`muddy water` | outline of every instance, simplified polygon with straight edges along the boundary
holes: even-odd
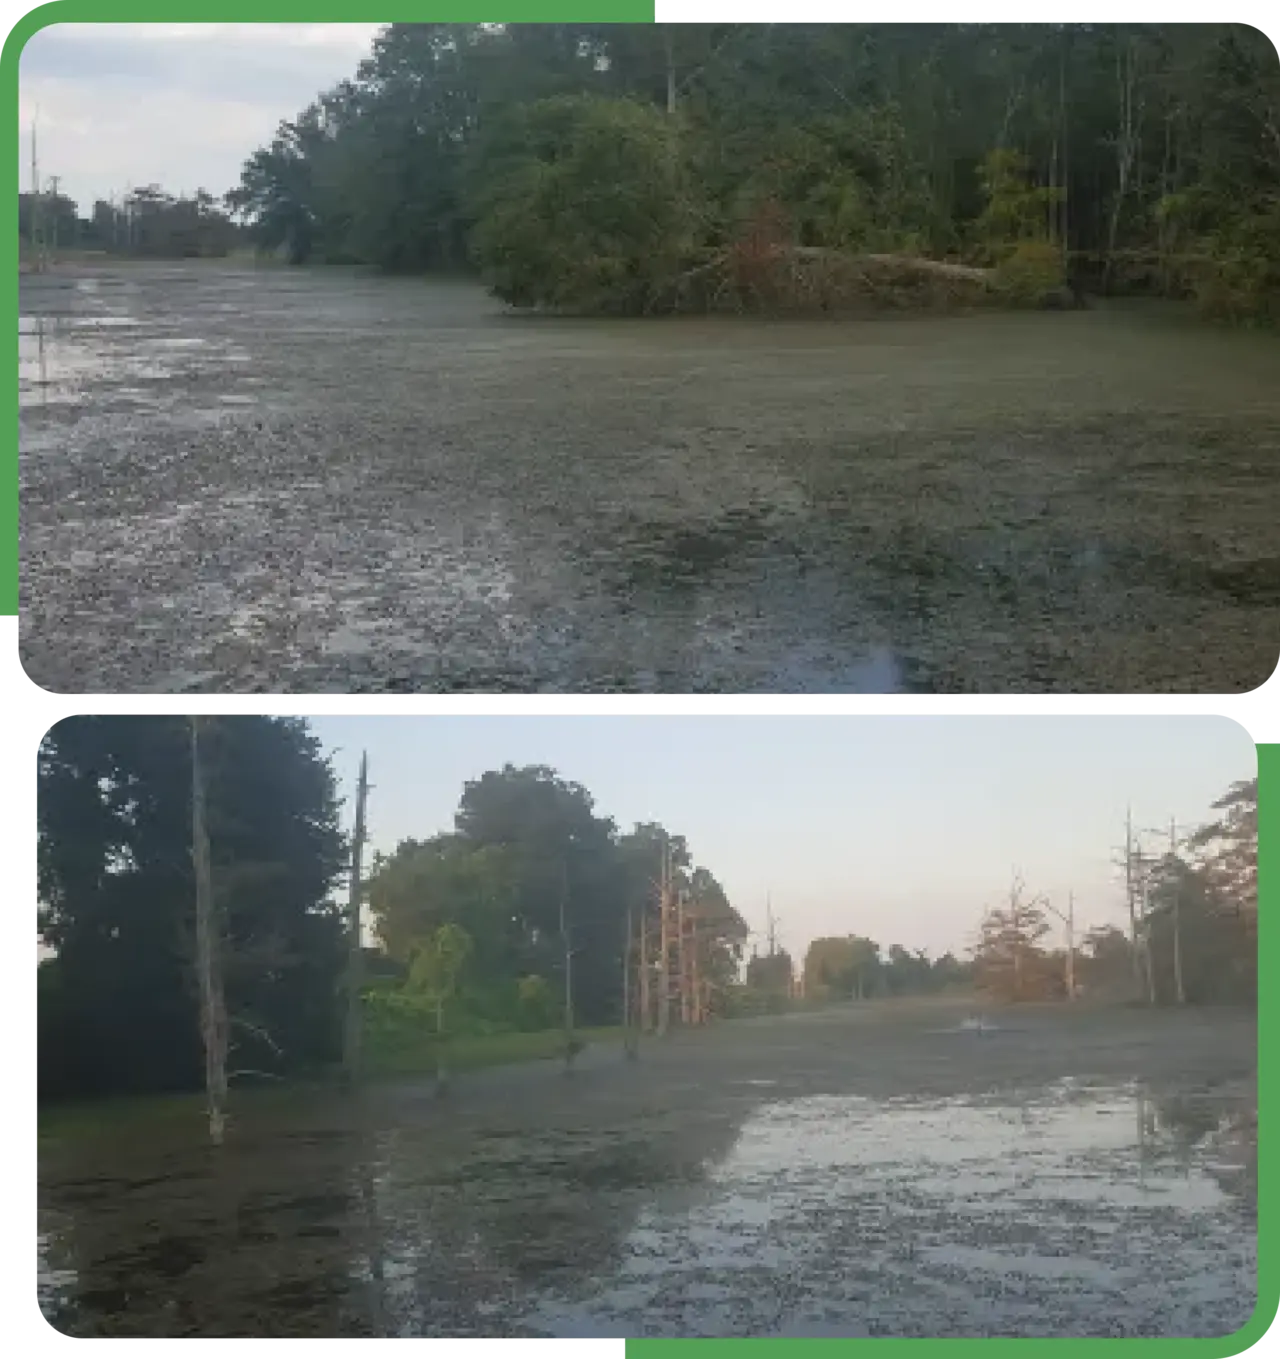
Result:
[[[810,324],[686,321],[618,324],[509,317],[471,285],[380,279],[347,273],[142,266],[27,277],[21,284],[22,657],[37,683],[68,691],[538,689],[613,690],[1247,690],[1271,673],[1280,650],[1280,482],[1280,351],[1273,338],[1208,329],[1166,308]]]
[[[315,1095],[285,1109],[242,1104],[228,1145],[216,1156],[202,1146],[197,1123],[47,1138],[41,1147],[40,1305],[58,1328],[81,1335],[1223,1335],[1245,1323],[1256,1298],[1256,1118],[1248,1027],[1231,1019],[1160,1024],[1123,1014],[1097,1022],[1032,1019],[1016,1030],[943,1034],[924,1023],[825,1019],[809,1025],[729,1026],[700,1040],[648,1047],[639,1064],[594,1049],[572,1079],[541,1063],[469,1079],[444,1103],[409,1085],[374,1092],[357,1108]]]

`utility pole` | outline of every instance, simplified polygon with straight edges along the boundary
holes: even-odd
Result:
[[[1180,925],[1181,873],[1177,853],[1176,819],[1171,817],[1170,822],[1170,889],[1172,893],[1173,959],[1176,1004],[1181,1005],[1185,1004],[1185,997],[1182,968]]]
[[[33,118],[31,134],[31,188],[30,229],[33,267],[36,272],[43,272],[47,263],[46,258],[43,213],[43,202],[38,165],[37,142],[38,112]]]
[[[354,833],[352,842],[348,914],[349,950],[346,984],[347,1004],[344,1044],[344,1067],[346,1079],[353,1084],[359,1080],[361,1061],[362,1017],[361,1001],[363,964],[361,918],[362,894],[362,852],[366,837],[367,771],[367,752],[362,752],[357,790]]]
[[[205,719],[193,716],[190,720],[192,847],[195,893],[196,950],[201,1031],[205,1058],[205,1081],[209,1136],[214,1146],[222,1144],[226,1120],[228,1028],[220,963],[220,934],[215,915],[204,775],[200,747],[200,735]]]
[[[776,954],[777,949],[776,942],[776,925],[771,906],[771,893],[767,893],[766,905],[767,925],[767,941],[768,957],[773,958]]]

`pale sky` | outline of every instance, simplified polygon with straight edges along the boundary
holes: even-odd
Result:
[[[694,858],[716,874],[753,930],[764,931],[767,893],[779,920],[781,942],[798,959],[814,936],[855,933],[936,953],[966,950],[985,906],[998,903],[1016,866],[1032,892],[1045,892],[1060,910],[1074,889],[1078,928],[1125,921],[1125,907],[1113,856],[1123,842],[1127,803],[1137,828],[1201,825],[1211,804],[1231,783],[1256,776],[1256,748],[1242,727],[1220,718],[821,718],[512,717],[326,718],[312,721],[340,776],[347,825],[361,748],[370,759],[369,820],[372,848],[390,851],[400,839],[450,829],[463,782],[504,764],[546,764],[594,793],[597,813],[612,816],[624,831],[637,821],[656,820],[688,838]]]
[[[37,111],[40,177],[60,176],[60,190],[77,201],[84,216],[96,198],[122,194],[126,187],[156,182],[175,194],[202,187],[218,196],[238,183],[243,160],[272,137],[281,119],[291,119],[323,90],[354,74],[381,25],[368,24],[63,24],[38,31],[23,50],[20,63],[20,188],[29,188],[31,171],[31,122]]]

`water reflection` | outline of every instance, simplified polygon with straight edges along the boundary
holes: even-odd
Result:
[[[769,1103],[763,1087],[717,1117],[599,1116],[538,1131],[464,1114],[424,1127],[317,1106],[305,1125],[247,1124],[219,1157],[177,1136],[150,1146],[60,1145],[41,1162],[40,1304],[57,1328],[79,1335],[243,1335],[1226,1334],[1245,1321],[1256,1298],[1256,1120],[1204,1094],[1061,1083],[1024,1097],[926,1101],[823,1096]]]

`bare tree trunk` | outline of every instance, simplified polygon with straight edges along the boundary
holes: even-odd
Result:
[[[670,27],[664,26],[663,38],[666,74],[666,111],[669,116],[675,114],[677,106],[677,90],[676,69],[670,31]]]
[[[628,1057],[634,1057],[636,1053],[636,1037],[634,1025],[631,976],[632,928],[632,911],[629,905],[626,911],[625,940],[623,960],[623,1005],[624,1051]]]
[[[362,882],[362,850],[366,836],[367,754],[362,753],[357,791],[354,834],[352,842],[348,914],[348,962],[345,988],[347,1001],[344,1040],[344,1067],[346,1079],[353,1083],[359,1079],[361,1054],[362,1020],[361,996],[363,963],[361,928]]]
[[[660,908],[659,931],[659,961],[657,1033],[665,1037],[669,1022],[670,1000],[670,920],[668,847],[664,840],[663,848],[662,873],[659,897]]]
[[[562,866],[562,881],[559,911],[559,921],[564,963],[564,1054],[566,1071],[571,1070],[575,1052],[572,982],[572,954],[567,914],[568,878],[566,861]]]
[[[1157,1000],[1151,944],[1147,877],[1144,873],[1141,885],[1141,929],[1143,944],[1143,961],[1146,980],[1148,1004],[1154,1006]]]
[[[1119,106],[1116,146],[1118,182],[1109,222],[1107,255],[1104,276],[1109,286],[1118,235],[1118,228],[1123,204],[1129,189],[1130,177],[1137,149],[1137,121],[1134,104],[1136,79],[1133,40],[1129,37],[1125,49],[1117,51],[1116,62],[1117,91]]]
[[[1134,873],[1134,855],[1131,811],[1127,809],[1126,818],[1125,873],[1126,883],[1126,895],[1130,925],[1131,963],[1135,986],[1140,988],[1142,984],[1140,955],[1135,901],[1136,895]]]
[[[1060,204],[1060,236],[1065,267],[1070,249],[1070,229],[1069,207],[1070,189],[1069,122],[1067,109],[1065,69],[1066,60],[1064,52],[1060,51],[1059,70],[1059,114],[1062,143],[1062,196]]]
[[[691,1023],[690,996],[688,982],[688,964],[683,892],[677,892],[676,899],[677,955],[680,1016],[682,1026],[687,1026]]]
[[[192,782],[192,847],[195,888],[196,943],[201,1030],[205,1059],[205,1081],[210,1141],[217,1146],[223,1142],[226,1120],[228,1028],[220,956],[221,939],[214,908],[211,861],[206,812],[206,793],[200,746],[201,729],[205,719],[192,716],[190,723]]]
[[[641,1033],[649,1033],[651,1021],[650,967],[648,949],[647,910],[642,908],[639,925],[639,964],[640,976],[639,999],[640,1016],[639,1029]]]
[[[1181,1005],[1185,1004],[1185,997],[1182,966],[1180,927],[1180,909],[1181,887],[1177,857],[1176,820],[1170,819],[1170,848],[1173,900],[1172,920],[1173,926],[1173,960],[1176,1004]]]
[[[696,1026],[705,1023],[702,988],[699,964],[699,941],[695,926],[691,941],[690,980],[692,999],[692,1021]]]
[[[1076,997],[1075,962],[1074,893],[1070,892],[1068,902],[1067,929],[1067,968],[1066,973],[1068,996],[1068,1001],[1074,1001]]]

